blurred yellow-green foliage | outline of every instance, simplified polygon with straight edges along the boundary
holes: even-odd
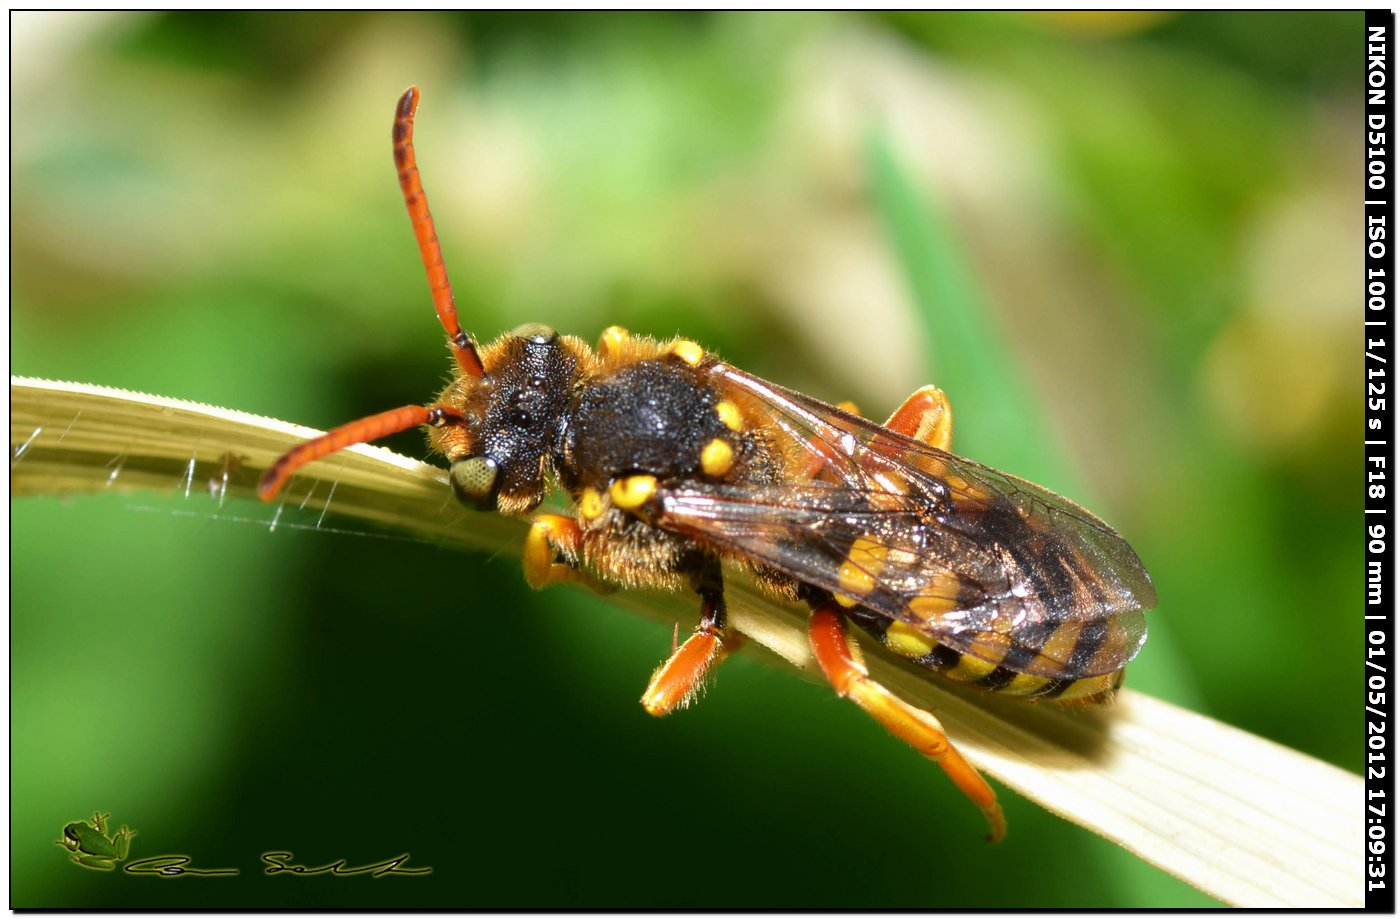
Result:
[[[764,377],[883,416],[917,385],[940,381],[958,409],[958,450],[1070,494],[1120,528],[1146,560],[1162,599],[1131,684],[1352,769],[1359,768],[1360,604],[1359,13],[1005,14],[80,14],[12,16],[12,371],[105,384],[224,405],[321,427],[432,396],[449,366],[392,170],[388,131],[397,94],[419,84],[418,154],[466,325],[485,338],[531,319],[592,339],[606,325],[692,337]],[[826,689],[738,656],[697,709],[656,722],[635,701],[672,635],[587,595],[526,590],[515,564],[391,538],[268,529],[272,508],[180,494],[16,501],[12,506],[12,907],[1059,907],[1203,905],[1206,897],[1007,793],[1011,835],[1001,847],[980,842],[980,818],[939,774]],[[873,149],[897,162],[913,207],[957,239],[927,264],[951,260],[977,290],[982,337],[953,350],[918,297]],[[63,825],[100,809],[138,831],[133,857],[185,852],[201,867],[240,867],[238,879],[157,879],[82,871],[53,842]],[[408,851],[432,876],[394,879],[264,877],[259,852],[290,850],[302,864],[368,863]],[[1001,361],[1007,388],[959,385]],[[406,433],[390,445],[421,456],[421,437]]]

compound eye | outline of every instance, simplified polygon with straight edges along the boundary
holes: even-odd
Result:
[[[452,463],[449,476],[451,485],[458,500],[463,504],[478,510],[488,510],[492,509],[499,468],[497,461],[485,456],[473,456]]]
[[[510,334],[515,337],[521,338],[535,344],[548,344],[558,339],[558,332],[549,326],[541,323],[527,323],[519,326]]]

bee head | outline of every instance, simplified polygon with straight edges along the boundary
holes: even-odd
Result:
[[[559,436],[578,369],[578,356],[570,342],[548,326],[532,323],[523,325],[481,349],[482,377],[458,376],[439,397],[439,403],[454,408],[462,420],[430,429],[430,444],[451,461],[450,482],[458,500],[470,508],[522,515],[537,506],[543,497],[548,454]]]
[[[525,324],[481,350],[461,327],[414,153],[413,125],[420,94],[416,87],[409,87],[396,106],[392,138],[399,182],[415,231],[437,314],[447,337],[456,368],[455,377],[432,406],[403,406],[343,425],[288,450],[268,467],[257,488],[262,499],[271,502],[300,467],[357,443],[367,442],[418,425],[429,425],[431,446],[451,460],[450,481],[458,499],[470,507],[520,515],[537,506],[542,498],[548,458],[562,426],[581,357],[590,351],[579,339],[562,338],[552,328],[539,324]]]

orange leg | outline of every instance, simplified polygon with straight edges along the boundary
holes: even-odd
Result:
[[[716,569],[697,576],[697,588],[702,600],[700,621],[694,633],[655,671],[641,700],[643,706],[650,715],[659,716],[667,714],[678,707],[685,707],[699,695],[708,672],[726,655],[725,607],[720,574]]]
[[[994,792],[981,776],[950,743],[941,725],[931,713],[903,702],[870,677],[863,665],[856,660],[846,637],[845,620],[834,601],[828,601],[814,609],[809,626],[809,638],[814,654],[824,673],[839,695],[851,699],[893,734],[939,765],[961,791],[979,807],[990,824],[989,841],[999,841],[1005,836],[1005,820]]]
[[[935,386],[925,386],[913,393],[889,418],[883,426],[940,450],[951,451],[952,429],[952,409],[946,394]],[[826,444],[814,440],[809,445],[810,455],[803,466],[795,472],[799,480],[814,479],[826,464],[840,460]],[[856,404],[842,401],[837,407],[854,414],[859,414]],[[871,447],[879,450],[881,439],[877,437]]]
[[[946,394],[935,386],[925,386],[915,392],[895,411],[885,423],[885,427],[940,450],[951,451],[952,431],[952,410]]]
[[[542,514],[536,516],[526,537],[523,555],[523,569],[528,584],[537,590],[554,583],[569,582],[582,584],[600,592],[609,592],[612,588],[576,567],[581,551],[582,533],[576,520],[570,517],[552,514]],[[565,558],[563,562],[557,560],[560,553]]]

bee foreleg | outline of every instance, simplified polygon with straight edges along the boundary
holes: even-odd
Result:
[[[940,450],[951,451],[953,415],[946,393],[934,386],[925,386],[913,393],[890,417],[885,423],[885,427]]]
[[[890,732],[939,765],[961,791],[979,807],[990,824],[989,841],[998,841],[1005,836],[1005,820],[994,792],[981,776],[950,743],[940,723],[931,713],[903,702],[870,677],[865,668],[854,656],[846,635],[845,618],[834,601],[827,601],[814,608],[809,625],[809,640],[814,654],[826,677],[838,693],[856,703]]]
[[[700,620],[695,631],[654,673],[641,701],[647,712],[656,716],[666,715],[676,708],[688,705],[701,692],[706,674],[726,655],[726,613],[721,572],[717,562],[707,564],[695,577],[695,587],[701,598]]]
[[[562,582],[580,583],[602,593],[613,589],[577,567],[582,541],[582,532],[576,520],[567,516],[551,514],[540,514],[535,517],[526,538],[523,553],[523,570],[528,584],[535,589]],[[561,563],[558,559],[561,554],[564,559]]]

